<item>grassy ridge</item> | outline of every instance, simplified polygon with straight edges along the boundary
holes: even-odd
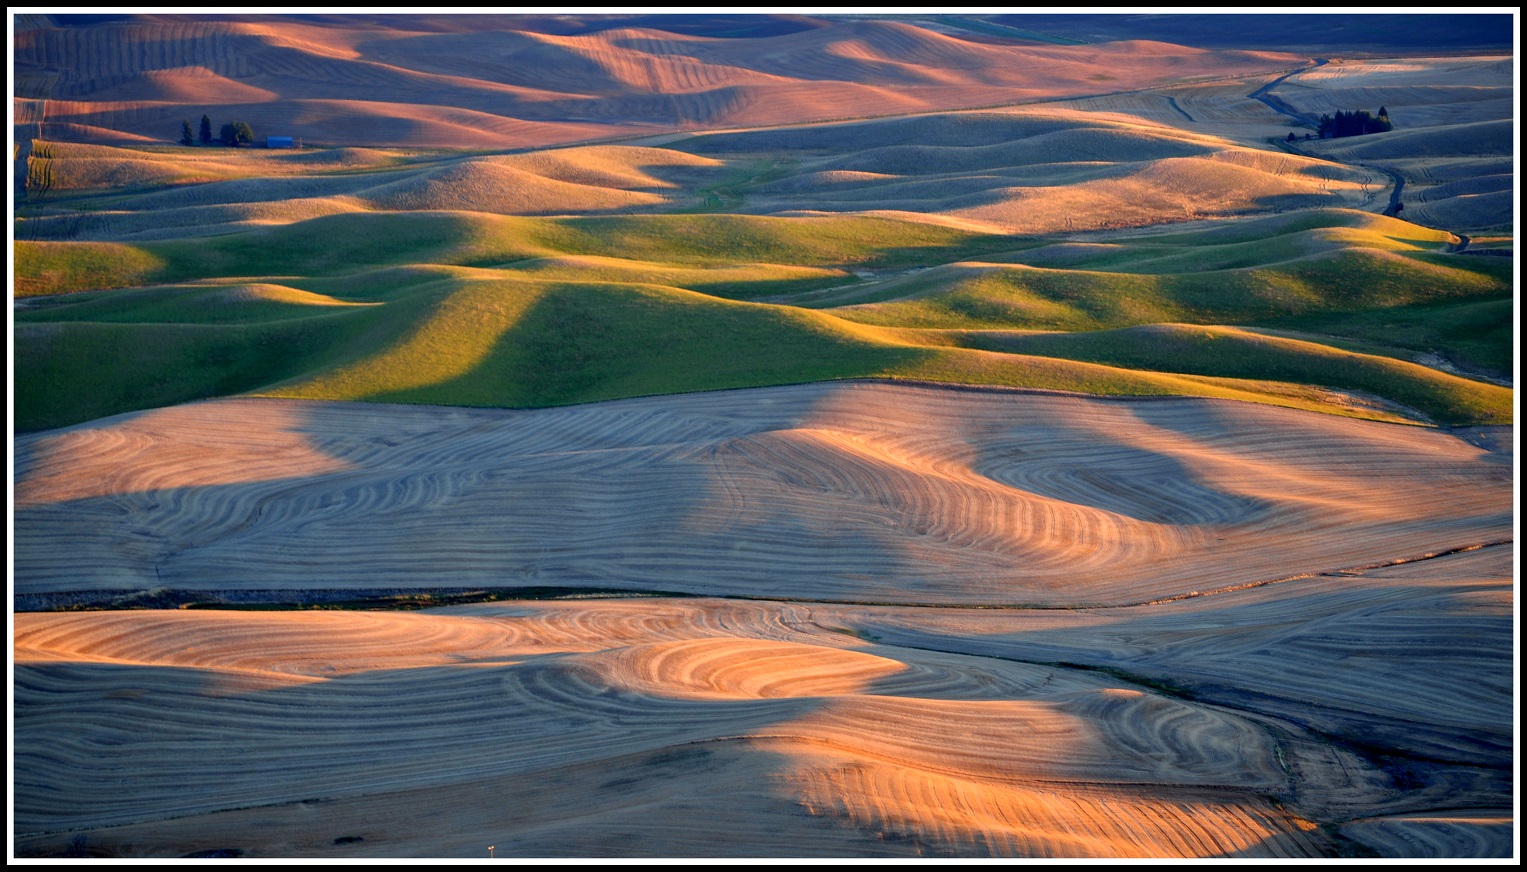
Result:
[[[1512,392],[1397,360],[1435,335],[1486,336],[1469,347],[1510,345],[1510,263],[1435,253],[1443,234],[1348,212],[1268,219],[1260,242],[1253,222],[1214,231],[1146,237],[1106,246],[1062,246],[874,217],[782,218],[682,215],[552,219],[427,212],[346,214],[198,240],[116,245],[97,243],[17,243],[18,296],[37,295],[15,314],[16,426],[22,430],[60,426],[118,412],[231,393],[483,406],[541,406],[645,395],[859,377],[907,378],[1124,395],[1215,396],[1384,418],[1383,411],[1355,410],[1324,387],[1374,394],[1447,424],[1509,422]],[[1215,325],[1265,323],[1314,333],[1347,331],[1370,345],[1354,349]],[[748,301],[767,297],[829,306],[843,294],[871,302],[823,310]],[[1035,266],[1056,256],[1115,265],[1116,271]],[[933,267],[864,282],[854,271],[900,272],[916,265]],[[1023,330],[1087,331],[1024,336]],[[112,284],[147,287],[84,292]]]
[[[500,266],[533,258],[584,255],[696,267],[765,263],[827,267],[858,265],[894,267],[959,259],[1012,248],[1008,239],[924,224],[862,217],[789,218],[681,215],[555,219],[528,218],[469,213],[348,213],[203,239],[125,244],[45,242],[16,242],[17,296],[47,295],[157,283],[164,284],[212,278],[340,275],[387,265],[425,264]]]
[[[860,377],[906,378],[1136,396],[1199,395],[1329,410],[1331,404],[1314,394],[1266,379],[1203,379],[1072,359],[1067,355],[1002,353],[921,343],[903,332],[877,330],[802,309],[727,301],[678,289],[639,285],[466,281],[434,305],[419,328],[401,341],[347,366],[257,392],[273,396],[490,406],[546,406],[636,396]],[[1482,420],[1499,411],[1490,407]]]
[[[856,276],[847,269],[764,263],[696,267],[598,256],[561,256],[516,262],[505,268],[521,276],[542,280],[655,284],[682,288],[717,297],[746,300],[802,293],[857,282]]]
[[[964,346],[1097,363],[1123,368],[1207,376],[1270,380],[1347,389],[1378,395],[1441,420],[1469,419],[1480,422],[1508,423],[1512,390],[1463,378],[1394,358],[1352,352],[1310,341],[1267,335],[1230,327],[1164,324],[1095,332],[1027,335],[1003,333],[956,334],[954,338]]]
[[[114,324],[98,323],[18,324],[15,330],[15,425],[19,431],[52,428],[130,410],[145,409],[210,397],[242,393],[342,358],[347,345],[365,326],[334,319],[313,318],[262,325]]]
[[[266,322],[308,317],[320,313],[313,307],[349,307],[366,305],[282,285],[259,283],[253,284],[160,286],[105,293],[85,294],[69,299],[68,304],[51,306],[43,317],[49,321],[59,322],[227,324]],[[19,314],[22,321],[37,317],[24,312]]]
[[[1346,210],[1320,210],[1231,223],[1206,230],[1127,237],[1106,244],[1069,242],[1021,247],[988,262],[956,264],[880,284],[872,293],[849,293],[811,303],[825,307],[851,303],[837,312],[846,318],[879,325],[942,328],[1010,328],[1052,330],[1098,330],[1160,322],[1245,323],[1323,313],[1354,313],[1402,306],[1509,298],[1512,266],[1502,259],[1458,257],[1444,253],[1453,236],[1394,219]]]
[[[632,396],[884,374],[925,352],[886,343],[864,328],[804,310],[728,301],[674,288],[627,284],[468,280],[439,300],[406,338],[350,365],[265,391],[278,396],[440,403],[480,406],[541,406]]]
[[[166,264],[163,258],[139,246],[101,242],[29,242],[17,240],[13,246],[14,260],[13,266],[14,296],[21,297],[66,293],[75,291],[141,285],[152,281],[165,270]]]
[[[1510,264],[1488,259],[1351,249],[1321,254],[1266,267],[1161,275],[1042,268],[1002,264],[960,264],[884,283],[872,294],[855,294],[856,303],[832,310],[845,318],[875,325],[934,328],[1011,328],[1045,330],[1094,330],[1161,322],[1242,323],[1316,313],[1347,313],[1426,303],[1473,301],[1510,297]]]
[[[1514,330],[1514,301],[1508,297],[1478,302],[1426,303],[1347,313],[1306,315],[1256,322],[1259,326],[1317,332],[1415,352],[1435,352],[1466,367],[1509,376],[1513,366]]]

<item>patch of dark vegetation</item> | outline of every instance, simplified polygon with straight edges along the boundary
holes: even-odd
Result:
[[[825,627],[825,629],[867,642],[874,643],[879,643],[883,641],[883,637],[874,633],[854,628],[836,627]]]
[[[358,843],[364,841],[364,837],[358,836],[342,836],[334,839],[332,844],[337,845],[346,845]]]
[[[1380,107],[1376,116],[1364,110],[1350,112],[1338,111],[1334,117],[1327,114],[1320,117],[1319,131],[1321,138],[1339,138],[1392,131],[1392,125],[1385,107]]]
[[[244,856],[244,850],[239,848],[217,848],[197,851],[183,855],[186,859],[213,859],[236,858]]]

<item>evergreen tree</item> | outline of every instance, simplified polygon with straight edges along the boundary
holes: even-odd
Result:
[[[192,146],[194,143],[194,138],[192,128],[188,119],[183,119],[182,126],[182,130],[180,142],[183,146]]]
[[[199,136],[200,144],[204,146],[209,146],[213,143],[211,122],[208,116],[204,114],[200,123],[200,134]]]

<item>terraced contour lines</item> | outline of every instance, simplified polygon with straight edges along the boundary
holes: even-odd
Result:
[[[1511,463],[1446,433],[1223,401],[1181,399],[1140,401],[864,383],[832,383],[643,399],[529,412],[263,400],[221,400],[123,416],[17,439],[16,593],[21,597],[166,588],[282,599],[304,590],[579,587],[843,601],[1059,606],[1128,604],[1379,563],[1511,537]]]

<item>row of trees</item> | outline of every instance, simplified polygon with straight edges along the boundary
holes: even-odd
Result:
[[[185,146],[197,145],[198,139],[201,146],[210,146],[216,143],[228,146],[239,146],[253,143],[254,135],[251,127],[243,121],[235,121],[223,125],[218,138],[214,141],[210,118],[204,114],[200,122],[199,137],[193,137],[193,131],[189,119],[183,119],[180,143]]]
[[[1338,111],[1334,116],[1322,115],[1320,119],[1319,133],[1321,138],[1335,138],[1391,131],[1392,126],[1385,107],[1380,106],[1376,117],[1365,110],[1350,112]]]

